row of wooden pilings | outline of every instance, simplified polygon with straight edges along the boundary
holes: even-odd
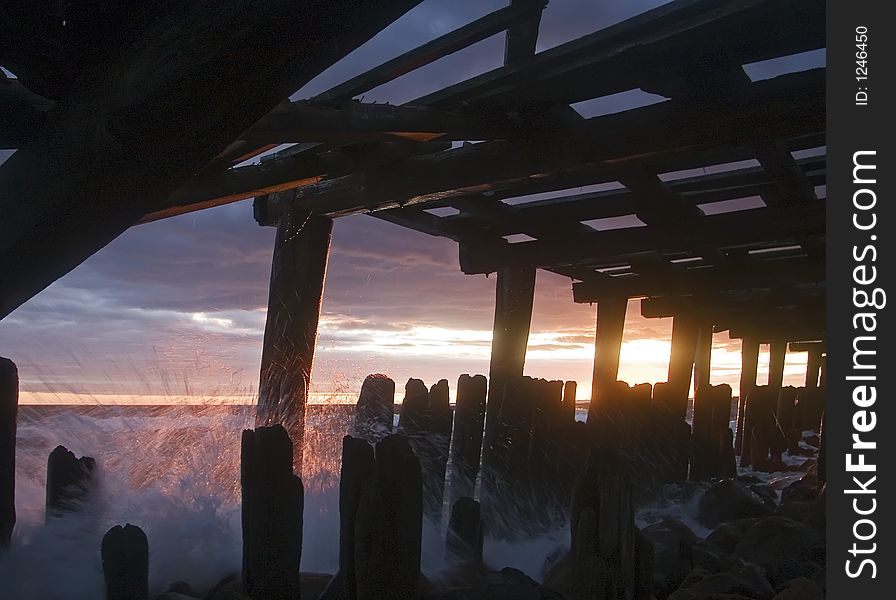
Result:
[[[419,599],[423,519],[439,521],[448,513],[445,555],[449,561],[482,561],[484,535],[505,539],[524,538],[570,524],[573,598],[650,598],[652,548],[634,526],[634,506],[657,495],[665,484],[734,476],[737,461],[730,427],[732,391],[728,385],[701,386],[694,403],[692,427],[686,422],[687,396],[667,384],[629,386],[620,381],[606,387],[584,423],[576,418],[575,383],[516,377],[508,381],[502,393],[489,395],[486,377],[464,375],[458,380],[456,406],[452,414],[447,380],[428,388],[416,378],[407,382],[397,426],[393,426],[395,383],[382,374],[364,380],[349,435],[344,438],[340,485],[339,570],[319,599]],[[243,553],[242,589],[250,598],[299,598],[304,496],[301,479],[293,473],[293,445],[285,429],[278,425],[243,431],[241,457]],[[794,433],[818,424],[823,408],[821,392],[757,385],[747,395],[741,463],[771,469],[782,453],[800,440]],[[109,600],[148,598],[148,540],[137,526],[112,527],[103,539],[101,554]],[[8,546],[14,522],[14,467],[17,378],[14,364],[0,360],[0,476],[0,529]],[[59,447],[49,455],[47,485],[47,518],[64,518],[88,492],[94,464]],[[496,403],[488,420],[488,401]]]

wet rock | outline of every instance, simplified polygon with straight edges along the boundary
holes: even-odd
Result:
[[[229,578],[220,582],[206,595],[204,600],[251,600],[249,596],[245,593],[242,583],[236,579]]]
[[[425,600],[550,600],[559,599],[555,593],[523,584],[493,584],[472,588],[436,591],[425,596]]]
[[[811,478],[804,478],[790,484],[781,491],[781,498],[782,504],[791,501],[814,501],[817,497],[817,493],[816,482]]]
[[[806,444],[815,448],[820,448],[820,437],[816,434],[812,434],[802,438],[802,442]]]
[[[765,483],[754,483],[747,486],[749,490],[756,494],[765,504],[770,510],[774,511],[778,506],[778,494]]]
[[[733,553],[737,545],[744,536],[759,520],[758,518],[750,518],[746,519],[741,519],[723,524],[718,527],[706,537],[706,541],[710,543],[720,551],[729,554]]]
[[[677,589],[687,575],[693,568],[693,548],[699,540],[687,525],[678,520],[668,520],[645,527],[641,533],[653,543],[654,550],[653,593],[664,596]]]
[[[733,568],[721,573],[711,573],[701,569],[696,569],[689,574],[678,590],[668,597],[668,600],[698,600],[719,599],[732,600],[738,598],[746,598],[754,600],[771,600],[775,593],[773,588],[760,570],[753,566],[743,566]]]
[[[300,573],[300,598],[316,600],[327,586],[332,578],[330,574],[314,573]]]
[[[722,523],[743,518],[764,517],[771,514],[771,509],[765,504],[761,498],[741,483],[731,479],[723,479],[712,484],[701,499],[699,505],[698,519],[707,527],[715,527]]]
[[[778,516],[773,516],[761,520],[748,530],[735,548],[734,556],[754,564],[762,568],[773,585],[780,585],[791,579],[798,577],[812,578],[824,565],[825,555],[824,543],[818,531],[809,525]]]
[[[155,597],[155,600],[197,600],[197,596],[188,595],[172,591],[168,591],[161,594]]]
[[[825,596],[824,590],[815,582],[806,578],[800,577],[794,579],[778,588],[773,600],[824,600]]]

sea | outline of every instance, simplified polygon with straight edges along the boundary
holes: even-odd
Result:
[[[16,472],[16,525],[10,550],[0,555],[0,580],[5,598],[50,600],[102,598],[104,590],[99,551],[103,534],[112,526],[132,523],[144,529],[150,542],[150,592],[157,595],[175,581],[185,581],[198,590],[206,590],[226,575],[239,575],[241,560],[239,461],[241,430],[254,426],[254,405],[228,404],[104,405],[21,405],[18,417]],[[353,408],[350,403],[310,403],[307,409],[303,474],[305,493],[302,572],[334,573],[338,563],[338,487],[342,437],[346,434]],[[92,456],[99,465],[93,494],[77,513],[47,521],[44,510],[47,456],[59,444],[80,456]],[[547,556],[570,545],[566,527],[527,541],[513,543],[485,539],[485,563],[492,568],[514,567],[540,581]],[[709,534],[696,519],[698,496],[673,491],[667,497],[639,510],[635,519],[640,527],[669,518],[682,519],[700,536]],[[446,567],[441,524],[424,522],[423,572],[430,576]],[[762,475],[779,490],[798,475],[786,472]],[[576,418],[584,420],[585,409],[579,409]]]

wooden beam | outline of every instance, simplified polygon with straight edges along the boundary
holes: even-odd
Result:
[[[705,388],[710,385],[711,371],[711,356],[713,328],[711,322],[704,321],[699,325],[695,350],[694,365],[694,381],[695,397]]]
[[[466,274],[493,273],[498,265],[523,264],[543,268],[574,265],[584,266],[600,260],[624,264],[630,257],[648,252],[683,252],[691,247],[683,238],[687,236],[700,236],[703,243],[720,249],[744,247],[775,243],[783,246],[796,237],[809,234],[824,235],[825,227],[824,202],[796,216],[790,212],[767,209],[755,209],[704,217],[688,228],[673,232],[667,228],[637,227],[595,232],[583,235],[570,236],[564,241],[532,241],[513,244],[482,244],[478,247],[461,248],[461,267]],[[620,280],[620,287],[633,283]]]
[[[627,161],[643,161],[645,157],[726,145],[749,143],[754,140],[801,135],[824,130],[824,72],[820,70],[759,82],[736,101],[670,102],[587,120],[571,128],[536,137],[524,144],[493,142],[477,144],[427,157],[418,157],[395,163],[388,171],[357,173],[302,188],[297,195],[298,204],[315,212],[335,216],[416,204],[432,200],[502,188],[500,182],[569,169],[571,164],[604,163],[606,170],[617,169]]]
[[[514,2],[511,6],[498,10],[405,53],[328,90],[312,98],[315,103],[338,103],[353,98],[399,77],[503,31],[516,24],[530,20],[534,10],[539,14],[545,3]]]
[[[743,446],[744,426],[746,410],[746,400],[751,391],[756,387],[757,372],[758,368],[759,341],[751,337],[742,338],[741,352],[741,370],[739,384],[739,394],[735,434],[735,453],[739,456]]]
[[[680,295],[644,298],[641,302],[641,315],[646,318],[660,318],[673,316],[685,312],[704,315],[710,318],[718,318],[727,313],[735,313],[747,310],[777,310],[792,307],[814,308],[823,307],[825,299],[825,287],[820,286],[804,290],[787,287],[775,289],[766,289],[746,288],[733,294],[712,293],[708,294]]]
[[[779,389],[783,386],[784,369],[786,357],[787,342],[779,339],[772,341],[770,345],[768,383],[770,387]]]
[[[543,9],[547,4],[547,0],[511,0],[510,7],[517,7],[523,9],[528,8],[530,12],[530,17],[514,24],[508,28],[505,41],[504,65],[511,65],[519,64],[534,55],[536,48],[539,26]]]
[[[822,354],[826,352],[826,341],[820,341],[792,342],[789,345],[789,352],[818,352]]]
[[[551,100],[572,103],[641,87],[653,71],[673,67],[684,56],[689,62],[706,63],[723,47],[730,60],[744,64],[823,47],[825,42],[824,6],[820,0],[804,2],[773,0],[740,1],[724,4],[703,0],[679,0],[646,12],[630,19],[538,54],[521,64],[505,66],[414,100],[412,104],[451,107],[467,104],[513,105],[523,96],[532,104]]]
[[[350,101],[339,105],[319,105],[305,100],[282,104],[266,115],[240,138],[257,146],[302,142],[349,141],[409,139],[418,141],[441,140],[469,140],[504,139],[521,135],[523,130],[520,125],[499,114],[493,115],[486,119],[420,106],[401,106]]]
[[[156,210],[143,216],[138,223],[144,223],[222,205],[249,198],[262,196],[317,183],[325,176],[349,172],[355,168],[376,167],[417,153],[443,150],[450,147],[449,142],[410,142],[398,140],[376,144],[375,151],[365,152],[363,148],[356,147],[332,150],[313,148],[295,154],[285,153],[280,157],[273,157],[269,160],[262,160],[260,164],[243,166],[219,172],[195,176],[187,180],[163,201],[153,206]]]

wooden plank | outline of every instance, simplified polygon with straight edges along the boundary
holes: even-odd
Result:
[[[825,288],[821,286],[805,290],[783,287],[775,289],[766,289],[746,288],[733,293],[719,293],[684,295],[671,295],[645,298],[641,300],[641,315],[646,318],[664,318],[686,313],[700,314],[711,320],[716,320],[726,313],[735,313],[747,310],[766,310],[773,311],[790,307],[823,307]]]
[[[548,3],[544,0],[511,0],[511,7],[529,8],[531,12],[529,18],[514,24],[506,30],[504,64],[509,65],[518,64],[535,54],[539,26],[543,9]]]
[[[312,100],[317,103],[338,103],[353,98],[399,77],[503,31],[515,24],[530,19],[534,9],[539,14],[545,3],[537,7],[532,5],[537,3],[518,2],[494,12],[405,53],[328,90],[317,95]]]

